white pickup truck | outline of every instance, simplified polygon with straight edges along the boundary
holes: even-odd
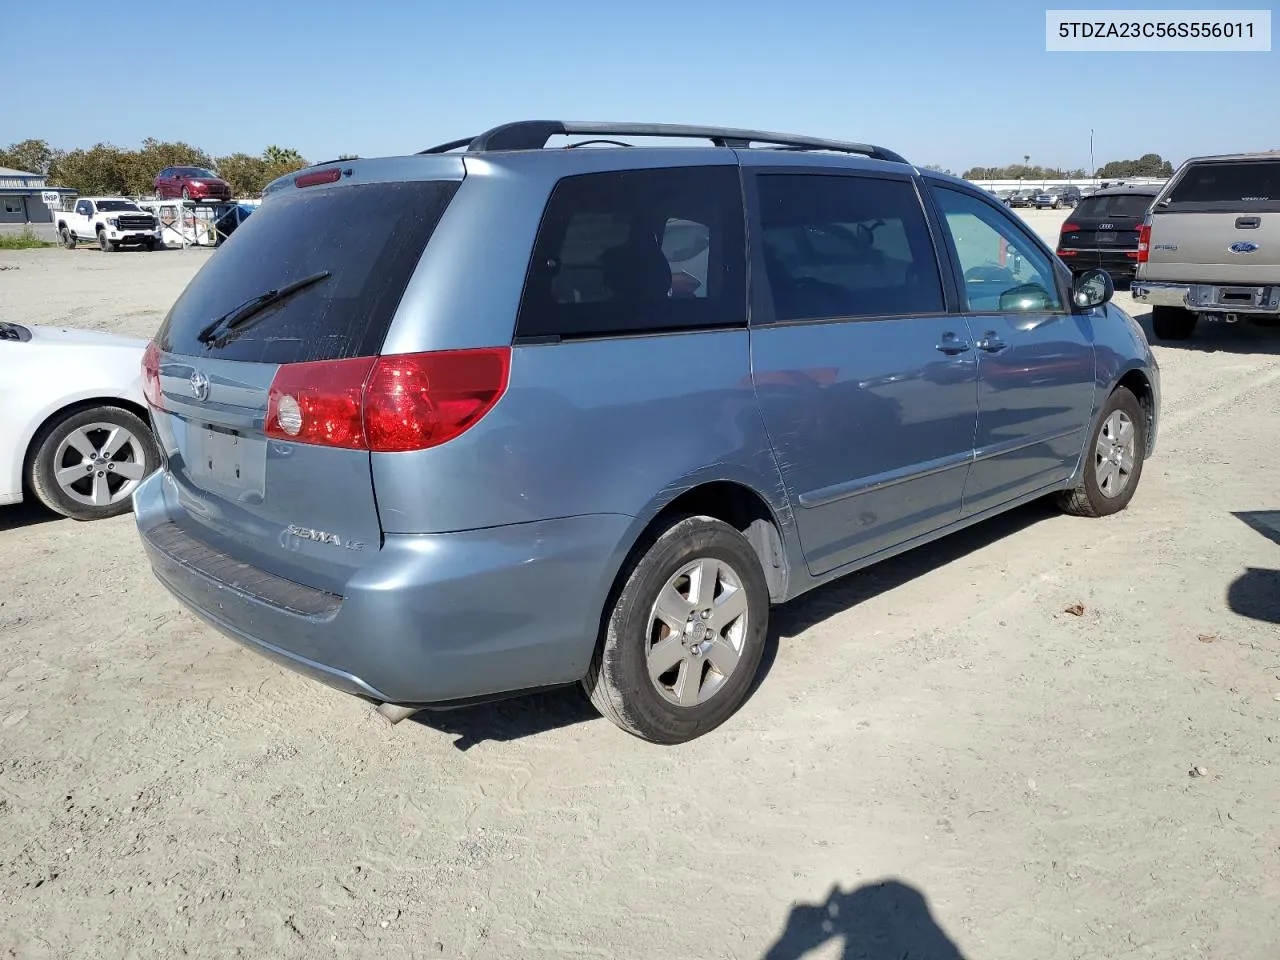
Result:
[[[57,229],[62,245],[73,250],[79,243],[88,242],[97,243],[104,252],[114,252],[122,246],[136,246],[152,251],[161,245],[159,220],[153,215],[139,208],[133,201],[122,198],[94,198],[79,198],[72,212],[60,212],[57,216]]]

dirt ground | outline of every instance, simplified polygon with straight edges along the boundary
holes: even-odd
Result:
[[[679,749],[645,745],[595,717],[575,690],[383,726],[363,704],[285,671],[213,633],[179,608],[148,573],[129,517],[91,525],[51,518],[26,505],[0,511],[0,958],[614,957],[1067,960],[1146,957],[1272,960],[1280,954],[1280,514],[1274,479],[1280,469],[1280,332],[1213,327],[1187,347],[1157,347],[1165,394],[1159,445],[1129,511],[1105,521],[1076,520],[1035,505],[826,587],[779,611],[759,690],[724,728]],[[104,254],[87,249],[0,253],[0,312],[12,320],[80,324],[148,336],[205,253]],[[1029,214],[1037,229],[1053,237],[1061,214]]]

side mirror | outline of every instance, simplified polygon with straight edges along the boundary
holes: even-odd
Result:
[[[1073,278],[1071,295],[1073,304],[1077,310],[1089,310],[1111,301],[1114,294],[1114,284],[1109,274],[1105,270],[1091,269]]]
[[[1037,283],[1029,283],[1010,288],[1002,293],[999,300],[999,311],[1004,312],[1040,312],[1048,309],[1051,299],[1047,291]]]

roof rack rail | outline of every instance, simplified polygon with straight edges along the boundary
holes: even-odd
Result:
[[[464,147],[471,153],[507,150],[541,150],[552,136],[563,135],[628,136],[695,139],[708,139],[716,147],[748,148],[753,142],[798,150],[822,150],[863,155],[875,159],[904,163],[908,162],[897,153],[879,146],[757,130],[687,125],[613,122],[540,121],[518,121],[497,126],[473,138],[452,141],[419,152],[425,154],[445,153]]]

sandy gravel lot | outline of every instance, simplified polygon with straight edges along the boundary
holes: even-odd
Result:
[[[1280,955],[1280,538],[1274,478],[1280,470],[1280,332],[1212,328],[1189,348],[1157,347],[1165,393],[1159,449],[1128,512],[1106,521],[1073,520],[1036,505],[827,587],[776,613],[777,634],[759,690],[723,729],[676,750],[645,745],[596,718],[574,690],[385,727],[359,702],[297,677],[223,639],[180,610],[145,569],[130,518],[90,525],[50,518],[28,505],[0,509],[0,958],[618,957],[1065,960],[1148,957],[1272,960]],[[206,253],[104,254],[89,250],[0,253],[0,312],[10,318],[149,334]],[[1045,235],[1055,236],[1061,214],[1027,214]]]

